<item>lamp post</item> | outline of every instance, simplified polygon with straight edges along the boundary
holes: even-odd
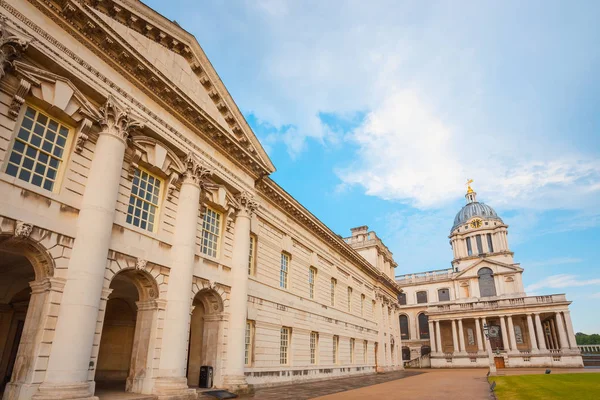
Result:
[[[486,340],[487,341],[486,346],[488,355],[489,363],[490,375],[495,375],[497,371],[496,372],[496,368],[492,353],[491,347],[491,343],[489,343],[490,338],[489,337],[489,328],[487,324],[488,323],[484,323],[483,328]]]

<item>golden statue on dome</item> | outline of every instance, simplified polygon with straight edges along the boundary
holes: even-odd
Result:
[[[474,182],[474,180],[472,179],[468,179],[466,184],[468,188],[467,191],[468,194],[474,192],[470,185],[470,184]]]

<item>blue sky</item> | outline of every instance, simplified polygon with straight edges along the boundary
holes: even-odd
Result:
[[[366,224],[384,239],[398,263],[397,274],[449,267],[452,255],[447,236],[457,210],[464,204],[465,180],[473,177],[478,199],[492,205],[509,226],[509,242],[517,260],[525,269],[524,280],[529,293],[565,293],[573,302],[572,311],[576,332],[600,333],[597,306],[600,302],[600,112],[600,46],[599,2],[530,1],[416,2],[411,1],[215,0],[149,0],[145,2],[195,35],[277,167],[273,178],[337,233],[347,236],[351,227]]]

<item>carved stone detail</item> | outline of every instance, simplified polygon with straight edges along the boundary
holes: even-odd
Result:
[[[134,129],[141,129],[144,127],[144,123],[133,116],[129,107],[123,107],[116,103],[116,102],[112,95],[109,95],[105,104],[100,110],[101,117],[99,122],[102,128],[101,134],[111,134],[125,141],[129,138],[129,136]]]
[[[184,182],[190,182],[201,186],[205,183],[207,179],[213,172],[210,168],[202,163],[190,152],[183,161],[185,168],[183,172],[183,178]]]
[[[20,79],[20,83],[9,107],[9,116],[14,120],[17,118],[22,105],[25,101],[25,97],[31,88],[31,84],[24,79]]]
[[[147,260],[141,258],[137,258],[136,260],[135,269],[140,270],[142,270],[146,268],[147,264]]]
[[[128,171],[128,175],[131,180],[135,176],[135,172],[139,167],[139,162],[142,156],[142,152],[138,149],[134,149],[132,153],[131,159]]]
[[[85,143],[89,138],[88,134],[93,124],[89,119],[85,118],[81,122],[79,126],[76,138],[76,142],[75,153],[82,153]]]
[[[0,79],[2,79],[13,66],[13,62],[25,52],[32,39],[31,37],[15,33],[9,30],[6,24],[6,19],[1,17],[0,22]]]
[[[14,236],[17,238],[24,239],[28,238],[31,234],[33,229],[33,225],[29,223],[26,223],[22,221],[17,221],[15,227]]]
[[[242,210],[249,214],[251,216],[255,211],[258,207],[258,202],[254,198],[253,193],[243,191],[236,196],[237,201]]]

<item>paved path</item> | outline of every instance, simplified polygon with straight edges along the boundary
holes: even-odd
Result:
[[[412,370],[410,371],[398,371],[381,374],[376,374],[354,377],[335,379],[316,382],[301,383],[297,383],[290,385],[259,389],[251,396],[243,396],[239,399],[274,400],[306,400],[334,393],[344,392],[339,398],[346,399],[346,394],[348,390],[379,384],[383,382],[396,381],[401,381],[408,377],[420,374],[420,372]]]
[[[486,400],[493,399],[486,378],[487,369],[471,369],[467,370],[429,370],[419,375],[340,393],[314,398],[320,400],[348,400],[381,399],[417,399],[421,400],[436,399],[450,400],[454,399],[469,400]]]

